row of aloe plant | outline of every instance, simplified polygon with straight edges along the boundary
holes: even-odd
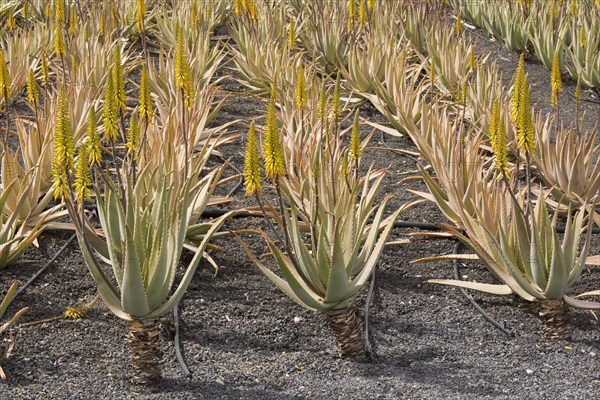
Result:
[[[510,96],[502,90],[496,97],[477,91],[475,82],[499,82],[499,76],[456,33],[434,22],[423,8],[407,9],[402,2],[352,1],[348,2],[280,3],[237,1],[225,6],[191,1],[176,12],[167,5],[148,12],[144,1],[85,4],[85,11],[57,2],[51,13],[43,3],[22,2],[9,9],[6,25],[16,18],[27,28],[21,32],[42,43],[39,55],[25,69],[28,97],[35,119],[16,118],[24,168],[4,138],[2,179],[3,219],[7,261],[14,262],[43,229],[65,227],[51,220],[65,215],[60,206],[46,210],[51,197],[64,200],[86,262],[107,307],[127,323],[136,384],[155,387],[159,380],[160,336],[156,318],[172,309],[183,295],[210,241],[233,211],[208,224],[198,221],[220,179],[223,167],[204,172],[210,155],[231,136],[220,135],[228,126],[206,129],[223,103],[214,103],[214,74],[226,57],[225,49],[210,44],[211,31],[230,13],[230,29],[237,44],[229,47],[243,83],[260,94],[271,94],[260,141],[253,123],[246,138],[246,193],[255,195],[263,213],[275,219],[268,232],[251,232],[264,238],[282,275],[277,274],[249,250],[238,233],[242,246],[264,274],[293,300],[328,317],[344,357],[364,359],[367,355],[354,303],[358,291],[372,273],[396,218],[406,205],[385,218],[388,199],[374,203],[385,172],[360,166],[368,137],[361,140],[357,112],[351,128],[341,128],[352,114],[347,107],[367,99],[385,115],[395,129],[379,128],[412,136],[424,159],[433,166],[438,179],[423,174],[431,195],[455,226],[447,229],[470,246],[504,285],[498,286],[461,285],[505,294],[516,293],[529,300],[563,299],[573,306],[597,307],[566,295],[565,290],[577,279],[588,249],[576,251],[581,236],[588,244],[595,192],[568,208],[567,235],[561,244],[555,232],[558,212],[550,219],[542,191],[534,203],[532,188],[521,191],[508,178],[510,170],[546,164],[564,181],[564,167],[537,153],[531,131],[556,127],[558,122],[541,122],[526,104],[510,120]],[[23,87],[11,82],[11,72],[2,70],[2,94],[6,110]],[[195,253],[177,287],[173,289],[178,261],[185,247]],[[140,70],[137,101],[125,90],[126,74]],[[83,206],[91,199],[96,203],[101,229],[91,224]],[[278,204],[271,205],[261,197],[263,169]],[[527,81],[523,76],[513,90],[513,97],[527,104]],[[165,45],[155,64],[149,62],[155,41]],[[74,15],[97,17],[98,24],[79,24]],[[34,30],[42,21],[52,27],[52,36]],[[577,154],[568,136],[562,154]],[[586,168],[592,160],[590,150],[576,168]],[[131,46],[138,39],[143,52],[138,56]],[[499,168],[488,168],[491,154],[490,146]],[[500,226],[489,221],[492,215],[502,215]],[[322,24],[323,15],[329,15],[336,24]],[[8,66],[26,65],[18,56]],[[436,100],[438,105],[428,110],[427,102]],[[581,210],[571,218],[572,207]],[[101,123],[96,120],[102,104]],[[337,74],[335,85],[328,75]],[[100,39],[88,45],[90,36]]]
[[[183,39],[183,28],[177,31],[174,44],[167,39],[172,28],[165,23],[163,42],[173,48],[165,59],[161,54],[156,67],[146,51],[139,57],[120,39],[127,33],[114,12],[108,20],[111,24],[84,24],[82,33],[76,31],[73,18],[66,19],[64,2],[55,2],[53,16],[37,14],[26,22],[40,18],[53,26],[54,39],[37,51],[42,63],[25,70],[28,104],[36,118],[16,117],[20,151],[11,150],[9,118],[10,100],[21,92],[20,81],[15,81],[4,59],[1,79],[7,126],[2,141],[2,267],[15,263],[45,229],[75,229],[85,261],[105,303],[113,313],[127,322],[135,384],[155,388],[160,379],[160,333],[156,320],[175,306],[187,288],[210,240],[230,214],[211,222],[208,228],[197,222],[205,207],[216,200],[212,195],[225,167],[219,167],[206,174],[207,161],[217,146],[232,139],[225,136],[226,125],[206,129],[224,102],[214,102],[216,85],[212,77],[225,54],[217,48],[209,51],[209,43],[193,41],[192,50]],[[174,291],[175,275],[184,246],[195,254],[183,277]],[[156,16],[145,11],[144,1],[138,1],[135,26],[143,37],[146,27]],[[126,76],[135,69],[141,72],[137,102],[132,102],[126,89]],[[91,224],[85,206],[92,198],[96,202],[101,229]],[[1,308],[3,315],[16,291],[12,286]],[[24,34],[47,36],[47,32],[25,26]],[[72,224],[53,222],[67,213],[71,215]],[[69,37],[64,37],[60,27],[69,19]],[[88,4],[88,17],[104,10]],[[2,327],[2,334],[21,315],[23,310]],[[98,34],[101,40],[90,44],[87,38]],[[78,12],[73,6],[69,11],[72,18]],[[2,352],[2,358],[12,351],[11,347]],[[24,65],[19,59],[13,65]],[[194,241],[186,238],[192,232]],[[56,205],[48,207],[53,198]]]
[[[529,1],[484,1],[478,2],[458,0],[451,0],[451,4],[458,15],[483,30],[489,35],[502,40],[507,48],[517,52],[530,51],[547,69],[551,71],[554,55],[557,51],[560,55],[558,62],[562,71],[566,70],[575,81],[580,81],[585,87],[600,88],[600,57],[598,50],[600,43],[600,4],[594,0],[573,0],[565,1],[553,0],[545,2]]]
[[[460,36],[462,28],[457,24],[454,32],[438,24],[424,23],[416,30],[414,24],[404,23],[393,38],[405,49],[398,51],[394,45],[382,47],[375,44],[386,42],[374,24],[359,31],[363,46],[355,50],[338,46],[332,41],[318,53],[327,59],[327,53],[336,54],[325,66],[325,72],[340,70],[353,89],[380,109],[392,124],[392,129],[375,125],[391,134],[409,134],[427,160],[432,163],[440,156],[438,167],[434,169],[442,186],[456,184],[460,185],[454,201],[423,169],[431,194],[426,197],[437,201],[454,223],[463,228],[461,215],[466,209],[473,218],[480,217],[477,199],[486,186],[477,186],[473,182],[485,182],[489,173],[482,172],[483,161],[478,161],[490,148],[498,149],[496,130],[502,125],[503,171],[510,170],[507,161],[510,153],[516,157],[515,168],[519,169],[519,161],[527,166],[529,182],[535,167],[541,178],[551,187],[552,201],[540,192],[535,213],[519,214],[516,210],[533,209],[531,188],[525,198],[513,190],[514,184],[508,185],[503,191],[506,218],[504,224],[509,231],[514,218],[521,218],[521,225],[545,225],[541,231],[547,236],[550,222],[556,227],[559,212],[570,215],[574,208],[580,209],[575,225],[568,222],[568,236],[563,246],[577,252],[578,240],[583,231],[590,231],[591,217],[586,217],[587,224],[581,224],[586,212],[597,219],[593,205],[597,196],[597,168],[593,162],[595,134],[579,134],[579,125],[565,130],[560,126],[558,94],[561,84],[560,51],[554,51],[551,85],[552,103],[557,108],[553,119],[544,120],[530,109],[529,90],[522,57],[513,85],[512,95],[501,87],[496,92],[482,89],[492,87],[500,80],[496,69],[485,64],[486,57],[475,57],[472,45],[466,45]],[[588,250],[586,245],[578,258],[568,258],[558,265],[568,269],[568,280],[557,287],[556,279],[548,287],[548,276],[559,276],[564,270],[554,271],[547,262],[557,248],[535,249],[541,239],[533,237],[526,229],[520,236],[520,250],[533,249],[541,258],[528,260],[546,272],[536,271],[535,289],[526,285],[527,280],[518,279],[522,286],[504,286],[500,291],[520,294],[528,300],[563,298],[567,289],[578,277]],[[253,39],[267,48],[273,45],[274,54],[290,51],[293,25],[289,24],[287,44],[280,28],[272,39]],[[457,140],[455,132],[461,124],[453,124],[444,114],[454,114],[459,121],[470,124],[480,137],[475,141]],[[254,71],[265,79],[280,67],[240,54],[255,66]],[[522,266],[523,260],[512,264],[513,268],[500,267],[502,277],[512,283],[514,279],[507,272],[520,276],[530,269]],[[496,261],[485,254],[480,254],[497,276],[501,253],[496,252]],[[482,232],[472,231],[467,235],[453,229],[453,233],[477,249],[477,242],[466,241],[470,236],[483,237]],[[596,308],[598,303],[582,302],[566,296],[565,300],[572,306]],[[434,96],[448,106],[430,112],[428,103]],[[550,145],[550,134],[556,130],[559,152]],[[504,242],[505,250],[517,248],[517,238]],[[547,216],[546,202],[557,210],[554,219]],[[473,159],[465,161],[465,146],[476,149],[470,154]],[[436,129],[444,130],[446,141],[434,133]],[[353,25],[349,23],[344,27],[351,37]],[[394,66],[394,73],[378,66],[382,65]],[[470,170],[468,176],[460,168],[461,164]],[[328,12],[341,12],[333,4]],[[563,336],[564,323],[556,335]],[[346,20],[350,20],[351,9],[347,9]],[[545,313],[551,320],[555,319],[553,313]],[[521,150],[524,145],[530,146],[528,151]],[[426,70],[429,80],[422,79]]]
[[[3,207],[3,214],[10,214],[6,229],[39,221],[33,234],[25,237],[20,233],[5,246],[11,257],[3,266],[13,262],[42,231],[50,227],[48,213],[55,219],[65,215],[60,204],[46,211],[45,207],[52,198],[65,204],[87,265],[105,304],[117,316],[127,322],[135,384],[155,388],[160,379],[160,335],[156,319],[175,306],[187,288],[211,238],[234,211],[208,224],[193,225],[210,200],[223,168],[201,175],[210,155],[225,139],[216,135],[205,128],[222,102],[211,110],[213,86],[206,85],[223,57],[213,52],[200,52],[201,63],[187,55],[197,47],[197,41],[185,41],[182,27],[175,31],[174,54],[167,58],[160,56],[157,68],[148,63],[146,48],[139,58],[118,40],[119,21],[111,18],[110,33],[105,23],[97,33],[103,38],[98,49],[101,54],[90,52],[87,64],[75,58],[78,43],[75,29],[69,29],[75,37],[65,42],[60,26],[67,20],[62,2],[56,2],[54,19],[44,17],[55,25],[53,47],[41,49],[41,85],[31,69],[27,81],[28,102],[37,118],[32,122],[19,118],[18,125],[24,139],[20,147],[33,164],[22,167],[8,144],[9,126],[3,144],[3,199],[8,198],[14,207]],[[384,205],[374,207],[373,200],[383,176],[380,171],[360,179],[358,171],[361,149],[357,120],[354,129],[353,165],[342,170],[332,170],[312,184],[311,193],[324,201],[303,221],[326,236],[312,239],[327,263],[310,267],[320,278],[316,291],[300,294],[306,305],[328,314],[339,337],[343,356],[364,359],[362,333],[354,315],[353,302],[358,290],[368,278],[383,248],[394,218],[383,219]],[[296,216],[306,212],[305,204],[297,203],[299,180],[290,185],[282,170],[276,174],[283,214],[278,221],[283,224],[288,250],[287,256],[277,252],[273,240],[268,243],[280,260],[299,266],[300,256],[304,267],[309,250],[298,241],[300,232]],[[312,159],[319,156],[321,162],[341,168],[349,157],[340,144],[339,119],[342,112],[339,82],[330,105],[321,107],[321,126],[328,121],[327,136],[322,134],[312,148],[310,157],[298,164],[297,179],[313,168]],[[137,103],[130,100],[126,90],[126,75],[142,63]],[[177,266],[184,247],[193,249],[194,256],[176,289],[172,290]],[[91,225],[85,206],[90,199],[96,203],[101,228]],[[280,134],[274,114],[274,97],[268,115],[271,138]],[[138,20],[136,24],[144,44],[146,24]],[[300,125],[310,114],[305,105],[300,107]],[[8,72],[3,74],[3,87],[13,89]],[[307,140],[313,135],[312,129],[301,127],[299,131]],[[330,182],[342,172],[347,176],[332,187]],[[350,253],[338,260],[337,252],[350,249]],[[30,194],[30,186],[36,188],[29,202],[23,198]],[[334,268],[335,277],[328,281],[329,268]],[[343,286],[348,277],[355,278],[354,284]],[[50,88],[52,80],[60,89],[56,92]],[[142,13],[143,2],[137,2],[138,12]],[[9,107],[9,96],[5,94],[5,106]],[[64,223],[51,226],[57,228],[68,226]],[[349,324],[354,328],[349,333],[345,327]],[[52,118],[53,124],[38,114]],[[374,176],[378,176],[374,184],[368,184]],[[315,91],[319,100],[325,94]],[[20,192],[14,197],[13,186]],[[27,189],[22,183],[31,180]],[[374,214],[375,222],[367,222]]]

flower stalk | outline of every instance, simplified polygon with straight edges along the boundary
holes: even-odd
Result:
[[[558,136],[558,131],[560,123],[559,93],[562,91],[562,81],[560,68],[559,61],[559,49],[554,53],[551,72],[551,105],[555,107],[556,123],[556,133]]]
[[[352,127],[349,147],[348,154],[349,159],[354,163],[354,171],[355,179],[359,178],[358,177],[359,167],[359,163],[363,153],[361,139],[360,140],[359,121],[358,109],[355,113],[354,119]]]
[[[137,0],[136,7],[136,24],[140,35],[143,54],[146,60],[148,56],[146,40],[145,23],[146,9],[145,0]]]
[[[5,57],[5,53],[3,49],[0,49],[0,95],[4,101],[4,106],[6,123],[6,127],[5,134],[3,139],[4,149],[7,150],[8,148],[8,137],[10,129],[10,115],[8,105],[10,97],[11,91],[11,80],[6,61]]]
[[[58,110],[55,123],[52,176],[52,186],[54,190],[54,198],[63,200],[70,195],[70,173],[73,169],[74,163],[74,154],[75,152],[73,135],[70,122],[68,101],[64,89],[60,88],[58,102]]]
[[[191,109],[194,99],[193,81],[184,42],[183,31],[180,26],[177,31],[177,40],[175,58],[175,81],[176,87],[180,92],[182,101],[181,102],[182,128],[185,154],[187,160],[189,149],[189,136],[187,131],[186,120],[185,116],[188,109]],[[188,177],[188,163],[186,162],[184,166],[184,176]]]

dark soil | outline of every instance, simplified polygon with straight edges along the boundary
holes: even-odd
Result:
[[[545,339],[536,310],[516,298],[472,294],[487,311],[514,332],[514,338],[506,335],[485,321],[455,288],[427,284],[427,278],[452,278],[452,263],[408,264],[413,259],[452,252],[455,243],[451,240],[412,238],[410,244],[386,249],[380,261],[369,322],[375,355],[372,363],[355,363],[339,359],[330,329],[323,317],[300,307],[281,293],[259,273],[233,238],[216,241],[222,250],[212,253],[220,268],[217,274],[207,262],[202,264],[180,306],[181,341],[192,377],[185,377],[174,356],[172,317],[165,317],[162,393],[141,396],[131,392],[125,325],[99,302],[82,320],[57,320],[15,330],[16,344],[12,357],[2,363],[9,380],[0,383],[0,399],[337,399],[514,399],[594,399],[600,389],[600,371],[597,367],[600,354],[600,331],[595,313],[572,310],[573,337],[568,341]],[[59,316],[68,307],[91,300],[97,291],[75,242],[50,269],[16,299],[9,312],[31,306],[21,323]],[[414,161],[380,150],[367,151],[365,164],[372,162],[388,171],[384,191],[396,195],[393,208],[414,197],[404,189],[425,189],[420,183],[401,184],[405,176],[416,175]],[[4,292],[13,279],[23,283],[71,236],[67,233],[47,233],[41,237],[39,248],[26,254],[31,261],[1,271],[0,293]],[[265,104],[248,97],[231,97],[218,123],[235,118],[250,118],[261,114]],[[501,48],[500,44],[478,36],[478,50],[495,52],[491,58],[500,64],[507,85],[516,67],[517,56]],[[543,111],[550,111],[548,94],[541,89],[549,77],[539,64],[528,62],[527,67],[533,87],[533,99]],[[401,219],[422,222],[442,222],[444,218],[433,204],[423,204],[408,211]],[[492,277],[479,262],[461,266],[463,279],[492,282]],[[600,275],[587,268],[573,294],[600,288]],[[567,82],[561,99],[565,124],[575,115],[571,95],[575,84]],[[241,142],[221,149],[238,167],[242,167]],[[600,122],[600,105],[586,102],[588,127]],[[263,221],[255,218],[231,221],[227,228],[260,227]],[[407,138],[385,138],[388,146],[415,149]],[[228,207],[255,205],[239,190],[234,194],[240,201]],[[258,254],[267,250],[258,239],[247,238],[250,245]],[[393,240],[404,238],[414,230],[395,230]],[[364,307],[366,290],[359,296],[358,307]],[[599,97],[587,90],[583,95],[597,102]],[[597,254],[600,240],[595,237],[592,253]],[[376,134],[370,144],[377,146],[380,137]]]

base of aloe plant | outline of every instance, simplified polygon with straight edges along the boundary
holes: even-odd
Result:
[[[326,314],[329,323],[336,337],[342,358],[349,359],[355,361],[366,361],[368,358],[365,347],[363,323],[358,318],[355,308],[352,307],[344,311],[333,314]]]
[[[127,321],[128,332],[127,337],[130,353],[130,360],[133,372],[132,383],[136,392],[145,393],[152,393],[158,391],[162,379],[161,372],[161,361],[162,357],[161,342],[161,325],[159,319],[148,319],[150,320]]]
[[[538,312],[544,322],[544,332],[545,336],[551,339],[569,339],[572,334],[572,326],[570,322],[570,318],[569,309],[562,299],[557,300],[545,300],[540,302]]]

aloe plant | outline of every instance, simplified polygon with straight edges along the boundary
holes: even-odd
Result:
[[[160,326],[159,317],[172,310],[183,296],[212,236],[230,215],[226,214],[213,222],[194,252],[194,256],[188,265],[183,276],[174,291],[175,276],[186,238],[189,220],[197,204],[207,192],[203,190],[191,190],[197,184],[191,179],[179,181],[176,174],[163,172],[158,169],[145,169],[140,172],[136,185],[127,184],[124,189],[124,197],[120,197],[120,190],[109,179],[104,180],[104,191],[96,185],[95,191],[100,222],[105,238],[98,235],[85,217],[84,219],[69,198],[65,200],[70,213],[74,220],[78,240],[87,265],[104,302],[113,313],[127,323],[134,384],[153,391],[161,381],[160,365],[161,355]],[[209,185],[216,176],[212,174],[198,184],[204,186]],[[110,265],[112,272],[112,278],[104,271],[103,264]]]
[[[48,220],[60,213],[60,206],[42,212],[43,207],[39,208],[38,198],[32,198],[31,193],[35,193],[36,185],[40,181],[36,177],[36,173],[32,170],[20,177],[13,177],[9,181],[4,180],[5,176],[3,173],[3,181],[0,188],[0,270],[18,261],[21,256],[43,231]],[[1,158],[6,158],[6,152]]]
[[[318,7],[305,7],[306,14],[304,22],[305,26],[300,36],[302,40],[303,45],[318,65],[319,64],[326,73],[333,74],[337,73],[341,66],[347,67],[348,63],[348,56],[350,49],[350,44],[354,39],[354,34],[350,29],[347,22],[350,16],[347,8],[331,3],[325,3]],[[322,23],[325,19],[328,23]]]
[[[316,213],[311,215],[302,211],[291,201],[289,210],[280,216],[285,222],[291,245],[291,254],[281,250],[265,232],[261,232],[284,277],[273,272],[244,245],[245,250],[263,274],[290,298],[308,309],[320,312],[326,316],[337,338],[342,357],[359,360],[363,360],[366,356],[362,324],[357,318],[355,306],[355,296],[371,275],[383,250],[388,236],[402,209],[396,211],[388,218],[384,218],[384,211],[389,198],[374,206],[374,198],[383,176],[379,176],[370,188],[366,177],[350,191],[333,198],[331,191],[322,193],[323,197],[321,204],[313,204]],[[304,227],[310,227],[311,234],[309,244],[302,239]],[[322,190],[328,184],[323,181]]]
[[[492,273],[503,282],[499,285],[493,285],[451,280],[430,280],[430,282],[454,285],[490,293],[507,295],[513,293],[526,300],[540,303],[540,315],[545,317],[545,330],[550,337],[563,338],[570,336],[570,327],[564,306],[569,305],[577,308],[600,309],[600,304],[578,300],[568,294],[569,288],[578,280],[590,247],[592,220],[587,213],[591,205],[585,204],[574,213],[568,213],[563,240],[557,234],[558,214],[550,215],[542,192],[534,207],[529,203],[532,212],[524,213],[525,201],[521,196],[515,196],[511,202],[495,202],[496,207],[493,211],[490,207],[493,201],[482,201],[475,217],[463,212],[464,234],[447,225],[446,230],[452,233],[476,253]],[[487,197],[492,199],[506,190],[501,182],[497,181],[492,189],[495,194]]]
[[[4,322],[4,315],[7,309],[13,300],[17,290],[18,285],[15,281],[10,287],[7,293],[4,298],[0,303],[0,340],[2,340],[4,334],[23,314],[30,309],[27,307],[23,308],[13,315],[8,321]],[[0,361],[8,356],[10,349],[12,345],[12,338],[9,343],[7,348],[3,349],[0,345]],[[0,379],[3,380],[7,378],[0,363]]]
[[[598,192],[600,188],[600,161],[594,159],[594,155],[598,149],[596,142],[596,133],[587,134],[577,137],[574,129],[565,130],[559,128],[553,144],[551,138],[554,131],[554,124],[547,120],[538,136],[539,139],[534,156],[534,162],[539,171],[539,176],[548,186],[554,201],[551,205],[564,212],[568,206],[579,208],[585,203],[593,203],[598,197]]]
[[[426,80],[420,79],[425,68],[423,63],[411,63],[409,51],[400,51],[390,58],[383,71],[384,81],[373,81],[374,93],[360,93],[367,99],[386,117],[393,129],[376,124],[372,125],[394,136],[401,136],[412,132],[418,129],[418,125],[421,118],[422,107],[430,84]]]
[[[535,51],[535,55],[549,72],[552,68],[554,54],[558,52],[560,56],[559,61],[560,70],[564,70],[564,51],[565,43],[568,39],[569,31],[569,26],[565,24],[554,23],[548,15],[542,15],[530,20],[528,26],[528,35]]]
[[[355,119],[348,148],[342,146],[338,115],[334,112],[322,112],[320,118],[308,118],[300,122],[302,129],[288,127],[278,130],[275,110],[276,90],[272,90],[263,141],[265,173],[274,182],[280,210],[269,208],[280,229],[271,226],[270,236],[263,231],[258,231],[268,245],[282,276],[274,272],[262,261],[238,238],[245,251],[262,273],[290,298],[308,309],[320,312],[326,316],[336,336],[342,357],[364,361],[366,354],[362,325],[357,318],[355,306],[356,295],[372,273],[382,252],[395,220],[408,205],[402,207],[385,219],[384,214],[389,196],[377,205],[374,201],[384,177],[383,171],[375,171],[370,168],[364,176],[358,176],[363,149],[367,141],[360,140],[358,113]],[[253,124],[247,142],[245,175],[248,194],[255,194],[260,205],[261,178]],[[284,250],[276,244],[282,237]],[[316,99],[312,97],[308,104],[314,105]],[[328,126],[322,127],[325,120]]]
[[[572,42],[568,48],[566,53],[566,57],[570,62],[565,65],[570,75],[575,79],[581,79],[581,83],[588,87],[596,88],[600,87],[600,53],[598,49],[600,46],[600,24],[596,15],[592,15],[582,19],[581,25],[573,23],[571,27],[571,32]]]
[[[200,111],[195,110],[185,125],[178,125],[173,104],[168,101],[182,88],[163,81],[153,87],[163,95],[156,104],[156,115],[149,94],[151,89],[145,69],[141,104],[137,111],[144,123],[142,133],[135,112],[129,118],[129,132],[121,132],[127,105],[124,100],[124,84],[118,52],[113,52],[114,64],[112,74],[107,80],[104,109],[104,135],[111,148],[116,176],[97,168],[102,155],[96,128],[95,112],[90,113],[87,139],[77,148],[77,159],[74,160],[75,148],[68,103],[63,89],[60,93],[53,148],[53,184],[55,196],[63,198],[71,217],[86,264],[107,307],[118,317],[126,321],[134,384],[141,391],[156,391],[161,380],[160,362],[161,358],[160,317],[174,308],[184,294],[211,238],[233,212],[228,213],[204,226],[202,233],[196,233],[197,245],[186,241],[190,226],[206,206],[224,168],[215,168],[200,175],[217,143],[204,128],[211,116],[210,107],[212,100],[209,89],[203,89],[202,99],[209,104]],[[85,216],[84,201],[93,199],[90,186],[94,187],[94,197],[102,230],[97,232]],[[173,289],[183,247],[193,250],[194,255],[177,286]],[[185,112],[194,100],[191,77],[186,73]],[[115,142],[118,136],[126,138],[126,153],[123,158],[118,157]],[[187,66],[178,61],[175,68],[179,73]],[[93,183],[91,170],[95,170],[98,182]],[[109,266],[112,274],[105,272],[105,266]],[[161,125],[153,122],[165,118]]]

